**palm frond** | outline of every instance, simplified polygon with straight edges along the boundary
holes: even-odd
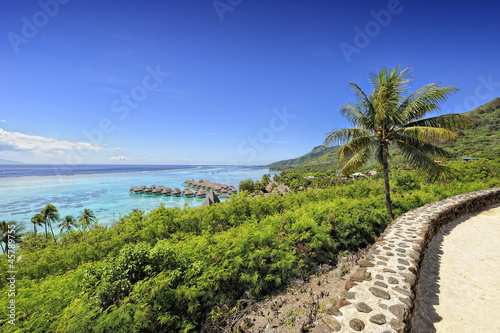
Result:
[[[459,130],[470,128],[473,125],[472,118],[465,116],[461,114],[448,114],[414,121],[408,123],[403,126],[406,127],[438,127],[443,128],[454,131]]]
[[[367,148],[363,149],[350,158],[348,162],[341,168],[337,175],[336,180],[337,181],[341,174],[346,175],[348,175],[366,163],[371,158],[372,154],[372,153],[371,149],[367,147]]]
[[[372,146],[376,146],[378,142],[376,136],[361,136],[356,138],[355,138],[348,142],[340,148],[338,152],[339,158],[339,162],[342,163],[345,159],[349,158],[359,152]]]
[[[363,128],[372,128],[373,120],[375,115],[375,111],[371,101],[366,94],[356,83],[351,82],[349,83],[352,87],[352,89],[356,97],[356,108],[364,115],[363,122]]]
[[[428,156],[437,157],[451,158],[453,155],[445,150],[437,146],[430,144],[425,144],[417,147],[416,148]]]
[[[383,128],[393,124],[397,124],[401,122],[401,114],[398,112],[399,106],[403,99],[403,95],[408,92],[408,87],[413,78],[410,67],[407,67],[398,72],[399,66],[394,69],[390,69],[384,68],[375,79],[375,75],[373,75],[371,80],[374,85],[374,89],[371,97],[372,103],[376,111],[375,122],[375,126]]]
[[[397,145],[401,152],[405,161],[409,163],[412,166],[422,171],[427,177],[431,181],[435,181],[442,177],[451,177],[452,175],[450,169],[444,166],[438,164],[432,159],[423,152],[411,145],[410,145],[403,141],[395,140],[396,145]]]
[[[431,127],[420,126],[416,127],[407,127],[400,129],[394,130],[394,136],[398,139],[407,142],[413,142],[417,141],[420,145],[428,143],[437,144],[445,143],[451,141],[457,140],[458,136],[454,133],[448,129],[439,127]]]
[[[327,137],[325,139],[323,144],[325,148],[329,146],[343,145],[353,139],[362,136],[366,136],[371,134],[370,130],[359,128],[346,128],[337,130],[327,133]]]
[[[342,107],[340,111],[341,115],[348,119],[350,123],[354,126],[358,126],[363,124],[365,121],[365,117],[361,111],[360,110],[359,106],[353,103],[348,103]]]
[[[449,96],[453,95],[459,90],[456,86],[452,85],[441,87],[438,86],[439,82],[435,82],[427,85],[421,88],[406,98],[406,99],[399,107],[398,111],[406,122],[410,122],[423,117],[428,113],[436,111],[440,109],[439,104],[445,102]]]

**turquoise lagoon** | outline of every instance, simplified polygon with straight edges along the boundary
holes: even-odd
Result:
[[[177,187],[181,189],[185,188],[184,181],[188,179],[205,179],[238,187],[240,181],[248,179],[260,180],[264,174],[276,174],[267,168],[240,166],[205,166],[194,168],[159,171],[134,172],[49,176],[5,177],[0,178],[0,220],[10,221],[15,220],[24,224],[27,231],[33,230],[33,226],[30,222],[32,216],[37,213],[48,204],[53,204],[58,208],[61,218],[69,214],[76,218],[85,208],[91,209],[99,220],[99,224],[109,225],[126,215],[134,209],[139,209],[147,212],[157,208],[162,204],[166,207],[193,207],[201,205],[203,198],[192,198],[168,196],[162,196],[129,193],[129,188],[133,186],[141,186],[162,185],[173,188]],[[223,196],[220,200],[229,200]]]

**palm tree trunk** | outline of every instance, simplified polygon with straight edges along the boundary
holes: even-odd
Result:
[[[54,240],[57,244],[57,241],[55,237],[55,235],[53,231],[51,223],[49,224],[51,231],[51,232],[54,238]]]
[[[390,219],[393,220],[393,216],[391,203],[390,194],[389,174],[388,161],[387,163],[388,155],[388,147],[387,145],[383,145],[382,150],[382,160],[384,176],[385,189],[385,193],[386,205],[388,213]]]
[[[48,238],[47,223],[49,222],[45,221],[45,232],[46,240]]]

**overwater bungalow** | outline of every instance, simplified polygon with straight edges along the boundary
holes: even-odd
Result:
[[[190,191],[192,190],[187,189],[184,191],[184,195],[187,197],[193,197],[195,195],[194,192]]]
[[[197,190],[197,196],[200,197],[206,197],[206,191],[202,189],[201,188],[198,192]]]
[[[181,192],[179,188],[176,188],[170,193],[175,196],[180,196],[181,194]]]
[[[159,195],[161,195],[163,190],[162,188],[158,187],[152,190],[152,194]]]
[[[172,188],[166,187],[168,188],[163,188],[161,193],[164,195],[168,195],[167,196],[171,195],[172,190],[170,189]]]

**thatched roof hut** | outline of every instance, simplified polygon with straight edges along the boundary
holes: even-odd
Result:
[[[175,188],[171,193],[175,196],[180,196],[181,194],[181,192],[179,188]]]
[[[191,190],[187,189],[184,191],[184,195],[188,197],[194,196],[194,194]]]
[[[143,190],[144,193],[151,194],[153,190],[154,189],[148,188],[147,188]]]
[[[198,191],[197,194],[198,197],[205,197],[206,195],[206,191],[202,189]]]
[[[171,190],[170,188],[164,188],[161,193],[165,195],[170,195],[172,191]]]
[[[214,191],[211,191],[208,195],[204,201],[201,206],[203,207],[208,206],[213,204],[221,202],[217,196]]]

